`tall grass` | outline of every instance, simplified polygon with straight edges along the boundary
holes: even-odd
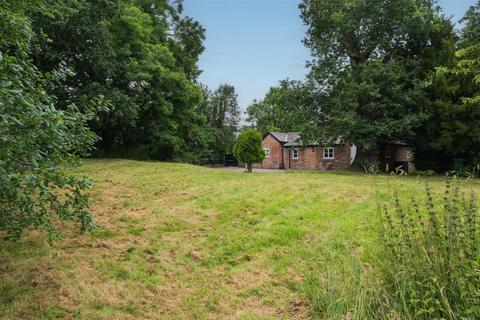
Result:
[[[404,205],[396,194],[392,210],[385,205],[381,231],[382,248],[379,258],[380,273],[385,306],[396,313],[400,319],[480,319],[480,221],[478,215],[477,204],[473,193],[466,194],[457,187],[453,188],[450,182],[447,182],[443,199],[443,207],[439,208],[428,185],[425,188],[425,202],[421,205],[414,198],[409,205]]]
[[[422,202],[412,198],[407,204],[395,193],[392,205],[378,210],[381,214],[378,243],[372,264],[364,263],[347,246],[335,258],[335,264],[327,263],[322,272],[317,271],[305,279],[303,290],[309,300],[314,315],[321,319],[369,319],[396,320],[447,319],[451,320],[480,319],[480,221],[477,202],[472,191],[468,195],[447,181],[443,197],[434,196],[428,184],[425,187],[425,195]]]
[[[374,319],[380,302],[376,288],[375,282],[379,282],[371,272],[371,271],[349,247],[343,244],[339,244],[342,253],[332,255],[326,265],[308,275],[304,281],[303,290],[309,301],[314,318],[337,320],[355,320]]]

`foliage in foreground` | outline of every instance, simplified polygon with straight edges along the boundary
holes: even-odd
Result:
[[[30,42],[33,35],[29,22],[18,8],[2,6],[0,10],[0,19],[2,34],[0,38],[0,230],[4,230],[10,239],[14,240],[19,238],[24,230],[31,227],[44,228],[52,240],[56,234],[53,222],[57,219],[79,221],[82,230],[89,229],[93,222],[87,211],[88,198],[85,192],[91,184],[87,178],[79,178],[65,174],[65,169],[79,163],[79,155],[90,149],[95,140],[95,135],[86,127],[87,117],[79,112],[73,104],[64,111],[57,110],[53,99],[46,94],[44,88],[49,82],[33,65],[28,57],[31,52]]]
[[[388,306],[397,311],[403,319],[476,319],[480,317],[480,251],[478,247],[480,240],[480,223],[477,204],[472,193],[468,198],[458,187],[454,188],[447,182],[443,203],[443,209],[439,211],[428,185],[426,187],[426,202],[424,208],[412,199],[412,206],[405,207],[396,196],[394,213],[385,208],[385,213],[382,236],[382,244],[383,248],[380,261],[383,284]]]
[[[234,146],[233,152],[235,157],[240,161],[247,164],[248,173],[252,171],[252,164],[262,162],[265,158],[265,154],[261,146],[262,138],[259,132],[254,129],[246,129],[241,133],[236,142]]]

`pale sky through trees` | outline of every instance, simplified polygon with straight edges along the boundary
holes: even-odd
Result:
[[[200,66],[204,71],[200,77],[200,81],[214,90],[220,83],[228,83],[234,85],[239,95],[240,106],[244,109],[255,99],[262,99],[270,87],[277,85],[278,81],[286,78],[297,79],[302,79],[307,71],[305,63],[309,58],[309,51],[302,44],[306,29],[299,16],[298,4],[300,0],[183,0],[186,14],[195,18],[207,29],[206,49],[200,60]],[[452,16],[456,23],[476,0],[440,0],[439,4],[443,7],[447,16]]]

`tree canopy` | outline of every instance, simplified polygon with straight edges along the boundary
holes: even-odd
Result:
[[[314,108],[312,118],[319,120],[311,123],[305,134],[320,139],[328,139],[333,136],[342,136],[346,141],[353,142],[365,150],[375,149],[383,144],[399,140],[408,142],[415,139],[415,130],[421,127],[427,115],[422,107],[427,99],[425,88],[429,72],[447,60],[454,49],[455,36],[451,22],[442,16],[432,1],[424,0],[390,0],[386,1],[346,0],[341,1],[321,0],[304,0],[300,6],[302,17],[308,28],[305,44],[311,49],[314,59],[310,62],[311,72],[309,78],[318,94],[323,100],[321,108]]]
[[[99,0],[91,1],[81,0],[68,3],[57,2],[62,8],[67,7],[70,14],[63,19],[57,19],[40,10],[30,9],[33,28],[37,31],[35,41],[36,49],[33,53],[34,62],[41,71],[51,74],[66,71],[63,81],[48,88],[49,92],[57,97],[62,109],[73,102],[83,109],[95,104],[98,116],[89,124],[101,139],[98,145],[99,153],[125,155],[166,160],[174,159],[181,156],[197,125],[201,125],[201,118],[195,111],[195,106],[201,102],[202,97],[196,79],[200,72],[197,63],[199,55],[203,52],[204,29],[195,20],[183,16],[181,2],[162,0]]]
[[[254,101],[247,109],[247,120],[251,123],[263,134],[269,131],[302,131],[307,121],[307,108],[311,108],[315,103],[310,89],[307,85],[300,81],[290,80],[281,80],[278,87],[272,87],[262,101]]]
[[[480,149],[480,129],[477,124],[480,120],[480,2],[475,6],[471,7],[462,20],[466,24],[461,33],[456,52],[450,63],[437,67],[432,75],[429,87],[429,96],[432,101],[428,110],[430,117],[423,127],[422,148],[427,149],[434,149],[456,157],[463,156],[474,162],[480,161],[478,153]]]
[[[192,153],[197,156],[190,159],[197,158],[197,163],[223,163],[225,159],[225,155],[232,153],[235,140],[238,130],[241,114],[238,102],[238,97],[234,87],[227,84],[221,84],[213,93],[206,87],[202,87],[203,99],[202,103],[198,105],[196,110],[202,117],[203,126],[197,128],[197,133],[196,146],[190,149]]]

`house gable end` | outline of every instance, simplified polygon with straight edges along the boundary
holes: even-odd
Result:
[[[262,146],[263,150],[268,149],[268,156],[262,163],[255,166],[256,168],[271,169],[279,169],[284,167],[283,150],[283,142],[276,137],[270,133],[264,135],[262,142]]]
[[[273,132],[268,132],[262,137],[262,141],[263,140],[269,136],[270,136],[282,145],[286,143],[286,141],[282,141],[273,134],[271,133]]]

